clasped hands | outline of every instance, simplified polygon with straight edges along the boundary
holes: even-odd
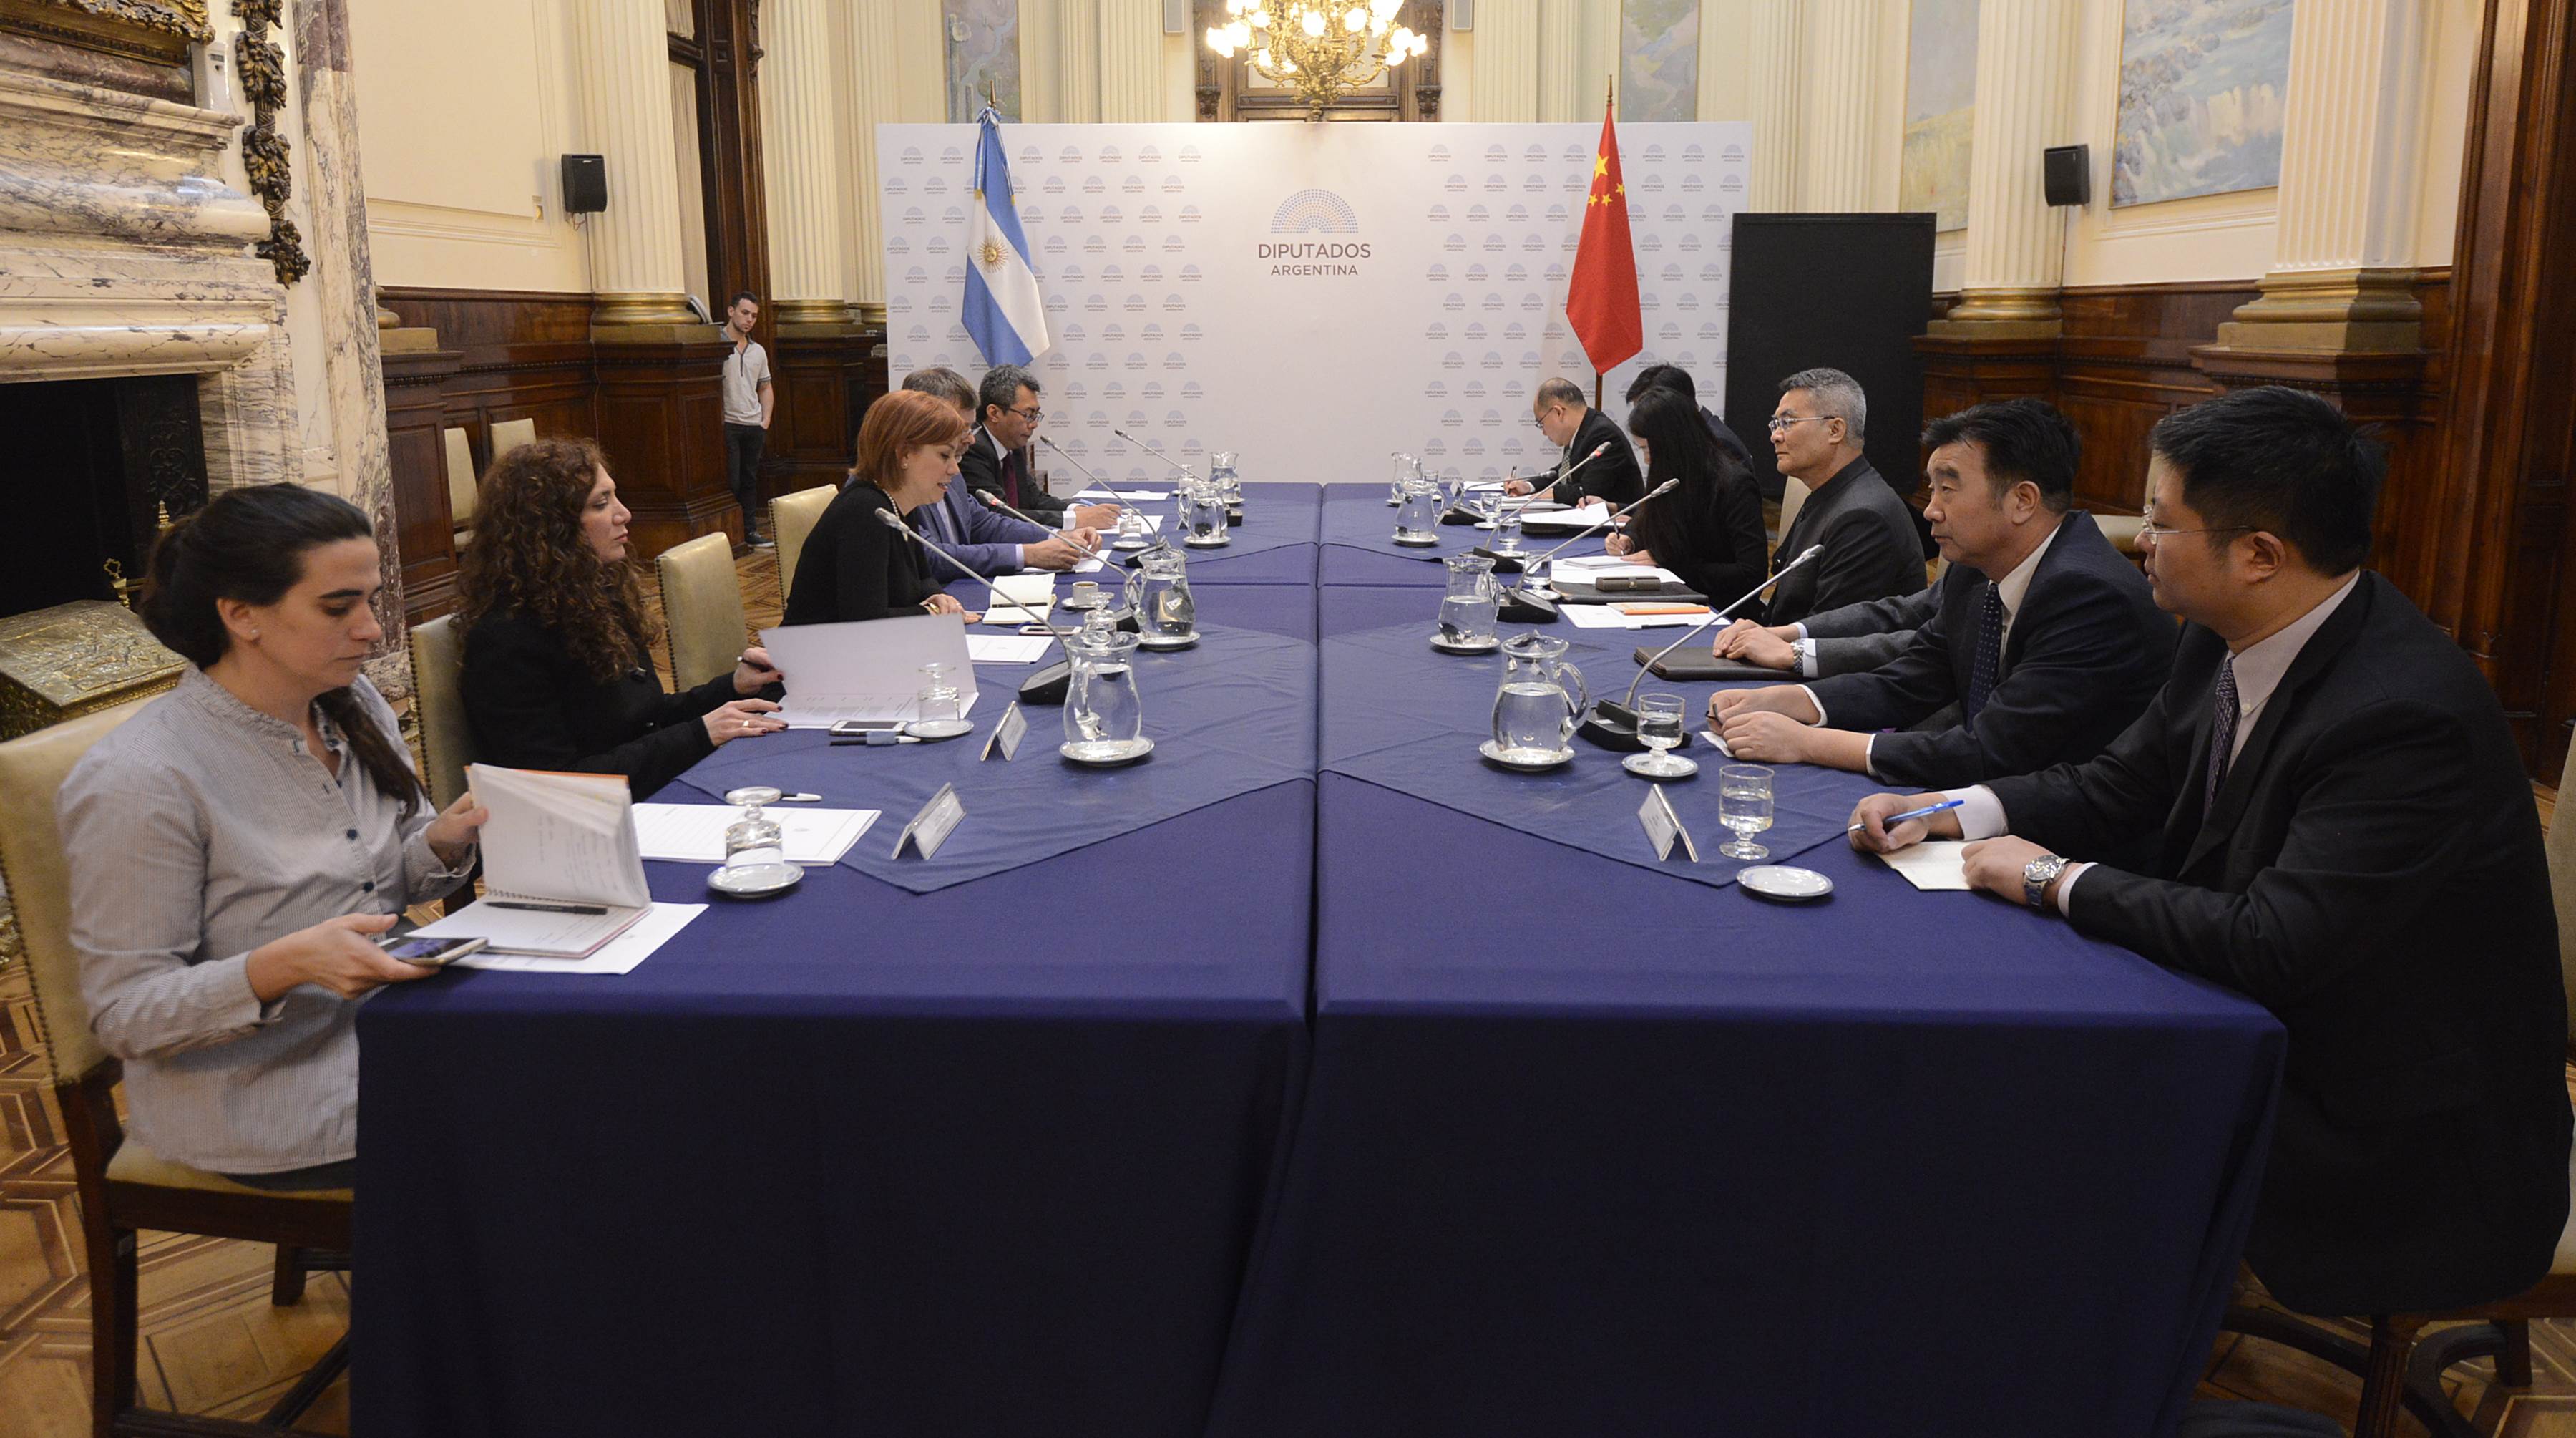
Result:
[[[1957,840],[1964,837],[1957,808],[1887,827],[1886,818],[1942,801],[1939,793],[1898,794],[1882,793],[1867,796],[1855,807],[1850,822],[1862,826],[1848,835],[1851,846],[1866,853],[1889,854],[1929,839]],[[2050,852],[2032,841],[2012,835],[2002,835],[1968,843],[1961,851],[1965,876],[1972,888],[2018,905],[2026,902],[2024,872],[2030,862]],[[2049,897],[2053,902],[2055,884],[2053,880]]]
[[[1748,619],[1737,619],[1719,632],[1712,644],[1712,657],[1760,667],[1784,670],[1792,667],[1795,658],[1790,645],[1798,636],[1795,626],[1764,626]]]
[[[1708,711],[1711,729],[1716,730],[1735,759],[1767,763],[1812,762],[1812,737],[1822,716],[1802,686],[1776,685],[1755,689],[1720,690],[1711,697]]]

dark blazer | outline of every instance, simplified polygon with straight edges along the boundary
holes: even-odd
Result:
[[[1567,452],[1573,457],[1528,480],[1535,489],[1546,489],[1560,471],[1567,470],[1605,443],[1609,451],[1575,472],[1549,496],[1554,501],[1576,507],[1592,496],[1602,498],[1614,509],[1635,501],[1643,495],[1645,486],[1628,439],[1615,421],[1598,409],[1588,410]]]
[[[1672,571],[1694,589],[1722,605],[1756,586],[1767,575],[1766,534],[1759,493],[1746,469],[1720,452],[1714,473],[1686,478],[1681,488],[1638,509],[1627,522],[1629,534],[1663,567]],[[1739,616],[1759,619],[1764,610],[1758,597],[1735,611]]]
[[[2094,757],[2129,727],[2169,677],[2176,624],[2155,606],[2147,580],[2100,532],[2089,513],[2068,512],[2036,565],[2004,642],[1998,680],[1974,720],[1937,731],[1877,734],[1870,765],[1881,782],[1919,788],[1953,788]],[[1953,564],[1937,587],[1940,608],[1895,658],[1875,670],[1812,681],[1811,689],[1835,729],[1866,732],[1902,728],[1951,703],[1964,705],[1974,665],[1980,611],[1992,583],[1975,569]]]
[[[1751,453],[1742,440],[1719,415],[1702,405],[1699,411],[1708,430],[1719,447],[1746,467],[1749,475],[1758,473]],[[1762,468],[1771,468],[1773,458],[1766,452]],[[1757,481],[1754,485],[1758,499],[1760,487]]]
[[[677,696],[664,692],[643,646],[635,646],[631,665],[612,681],[599,682],[553,629],[515,610],[496,610],[477,622],[465,638],[461,688],[478,759],[503,767],[627,775],[634,799],[646,799],[714,749],[701,720],[705,714],[739,697],[731,670]]]
[[[784,610],[783,623],[793,625],[874,619],[917,612],[919,605],[939,590],[925,578],[918,547],[886,527],[876,515],[895,512],[892,500],[872,482],[857,480],[846,484],[818,520],[801,553]]]
[[[1066,516],[1072,502],[1048,493],[1035,479],[1031,446],[1004,455],[989,432],[979,425],[970,434],[968,444],[959,459],[960,471],[969,488],[991,492],[1040,523],[1052,525],[1070,524]],[[1013,499],[1005,482],[1005,466],[1016,472],[1018,497]]]
[[[1863,458],[1857,458],[1811,494],[1773,556],[1775,573],[1813,544],[1825,547],[1817,561],[1788,575],[1773,590],[1768,604],[1771,624],[1797,623],[1812,614],[1857,602],[1912,593],[1923,587],[1923,562],[1911,510]]]
[[[2551,886],[2528,779],[2494,692],[2463,652],[2385,579],[2368,571],[2306,644],[2256,719],[2209,812],[2202,811],[2221,639],[2196,625],[2183,631],[2171,679],[2144,715],[2097,760],[1994,783],[2012,832],[2080,860],[2140,834],[2156,837],[2157,856],[2143,871],[2088,868],[2068,895],[2073,927],[2253,997],[2286,1024],[2289,1045],[2272,1150],[2246,1254],[2255,1272],[2288,1307],[2322,1315],[2438,1310],[2507,1296],[2543,1276],[2568,1213],[2569,1102],[2563,1079],[2566,1023]]]
[[[1808,616],[1802,621],[1815,654],[1817,675],[1826,676],[1872,670],[1896,657],[1912,639],[1914,631],[1930,621],[1939,608],[1939,588],[1928,585],[1908,595],[1858,602]]]

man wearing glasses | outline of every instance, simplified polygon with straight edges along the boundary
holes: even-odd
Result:
[[[1846,372],[1814,367],[1787,377],[1767,429],[1780,473],[1803,483],[1811,493],[1774,552],[1775,572],[1812,546],[1824,547],[1817,560],[1786,575],[1774,589],[1766,612],[1769,625],[1792,626],[1819,612],[1861,602],[1916,593],[1925,587],[1923,554],[1911,511],[1862,455],[1867,403],[1860,385]]]
[[[2568,1209],[2570,1114],[2562,1067],[2568,1027],[2550,875],[2520,754],[2494,692],[2462,649],[2366,564],[2385,454],[2322,399],[2283,387],[2237,391],[2167,417],[2152,432],[2143,550],[2156,603],[2185,620],[2170,678],[2147,711],[2100,756],[1955,792],[1963,807],[1889,828],[1884,821],[1929,796],[1872,795],[1856,808],[1854,846],[1885,853],[1930,837],[1962,839],[1970,884],[2266,1005],[2289,1034],[2272,1147],[2245,1257],[2274,1297],[2302,1313],[2351,1315],[2438,1311],[2512,1296],[2547,1273]],[[2087,862],[2144,839],[2154,856],[2137,868]]]
[[[982,420],[959,459],[959,469],[969,488],[991,493],[1039,523],[1057,528],[1103,528],[1115,525],[1119,507],[1113,503],[1079,506],[1047,493],[1031,469],[1029,448],[1042,418],[1036,377],[1022,366],[1007,364],[988,369],[979,384],[978,393]]]
[[[1531,495],[1578,508],[1589,498],[1598,498],[1614,509],[1636,501],[1645,492],[1642,475],[1626,436],[1615,421],[1585,403],[1582,391],[1568,379],[1554,376],[1540,383],[1533,401],[1533,421],[1546,437],[1562,451],[1559,464],[1532,479],[1508,476],[1504,492],[1513,495]],[[1598,449],[1605,450],[1596,458],[1586,459]]]

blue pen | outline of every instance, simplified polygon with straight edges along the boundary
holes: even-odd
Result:
[[[1933,814],[1962,806],[1965,800],[1953,798],[1920,808],[1889,816],[1883,822],[1882,828],[1890,828],[1903,821],[1927,817]],[[1855,823],[1847,828],[1846,834],[1862,831],[1863,824]]]

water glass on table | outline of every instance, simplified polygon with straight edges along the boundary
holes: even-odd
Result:
[[[1698,773],[1696,761],[1669,752],[1684,742],[1684,703],[1680,695],[1658,692],[1638,696],[1635,706],[1637,736],[1648,752],[1627,757],[1621,766],[1633,774],[1655,780],[1685,778]]]
[[[1751,837],[1773,826],[1773,769],[1756,765],[1725,765],[1720,768],[1720,821],[1737,836],[1718,851],[1724,856],[1751,862],[1771,857],[1767,849],[1751,842]]]

